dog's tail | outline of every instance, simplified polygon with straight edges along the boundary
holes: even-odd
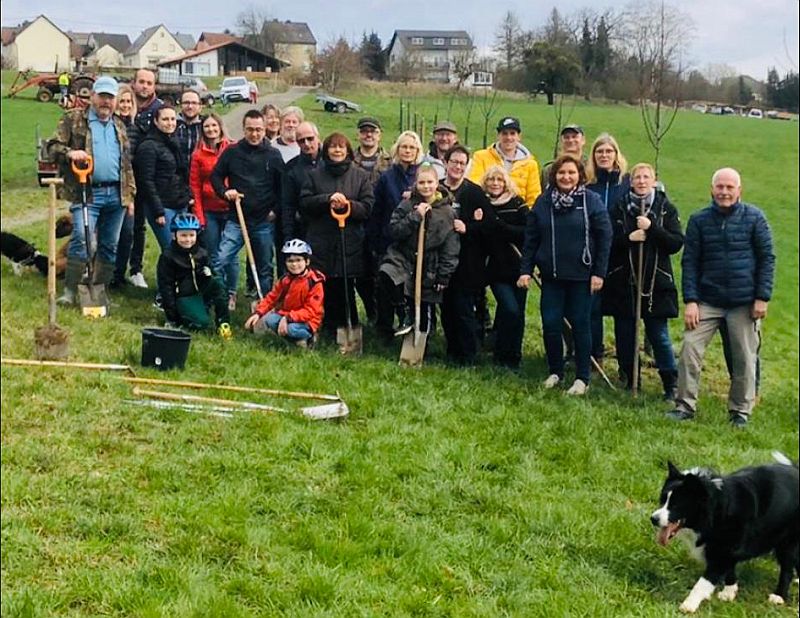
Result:
[[[784,465],[797,467],[798,466],[782,453],[778,451],[773,451],[772,454],[773,459],[778,463]]]

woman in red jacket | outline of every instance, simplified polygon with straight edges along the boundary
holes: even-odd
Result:
[[[203,226],[202,241],[209,254],[212,267],[216,275],[221,276],[218,251],[223,230],[229,214],[229,203],[216,196],[210,180],[212,172],[220,155],[231,143],[227,136],[222,119],[215,113],[211,113],[202,122],[202,136],[191,158],[189,182],[194,203],[193,210]],[[225,281],[238,281],[239,270],[238,263],[230,266],[225,274]],[[232,312],[236,305],[236,297],[233,293],[229,298],[229,307]]]

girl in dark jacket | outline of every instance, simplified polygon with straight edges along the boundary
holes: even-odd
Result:
[[[632,387],[636,293],[636,276],[639,248],[643,242],[642,313],[646,335],[651,344],[663,385],[665,399],[673,399],[677,377],[677,368],[666,319],[678,316],[678,299],[670,257],[682,248],[684,239],[677,210],[664,193],[655,189],[656,182],[653,168],[649,164],[639,163],[631,171],[632,191],[614,204],[610,212],[613,229],[613,241],[603,300],[603,312],[614,317],[617,356],[620,369],[627,378],[628,388]]]
[[[359,323],[354,288],[355,278],[364,275],[364,228],[373,207],[373,193],[368,174],[353,163],[353,149],[348,139],[342,133],[333,133],[324,140],[321,150],[321,162],[315,169],[309,172],[300,194],[299,210],[307,225],[306,240],[314,249],[314,267],[325,275],[324,292],[325,319],[322,326],[330,333],[346,323],[344,300],[350,304],[350,314],[354,325]],[[342,249],[341,232],[330,211],[345,212],[349,203],[350,214],[346,221],[345,230],[346,263],[342,264]],[[345,269],[348,281],[345,286]],[[348,294],[345,300],[345,287]]]
[[[605,206],[609,211],[622,197],[627,195],[630,189],[630,177],[627,173],[627,161],[613,136],[607,133],[602,133],[595,140],[591,148],[591,154],[586,165],[587,181],[587,188],[600,196]],[[592,344],[592,356],[601,364],[604,354],[604,336],[602,302],[603,291],[594,294],[592,301],[591,326]]]
[[[481,187],[466,179],[465,172],[469,162],[469,151],[461,145],[456,145],[444,154],[445,176],[441,183],[453,196],[453,206],[455,214],[454,226],[460,240],[460,249],[458,266],[443,296],[441,313],[443,330],[447,341],[447,356],[456,363],[467,365],[474,363],[478,352],[479,326],[477,315],[477,306],[481,296],[485,295],[485,249],[483,240],[494,222],[494,214]]]
[[[529,210],[505,168],[499,165],[488,168],[481,183],[496,219],[486,239],[488,258],[486,267],[487,279],[496,301],[494,359],[496,364],[518,370],[520,364],[525,322],[525,312],[527,289],[515,286],[520,273],[521,246],[523,246],[526,217]]]
[[[145,206],[145,215],[163,251],[171,244],[170,224],[175,215],[186,210],[189,204],[190,195],[188,188],[188,163],[182,155],[174,135],[177,121],[175,109],[164,105],[155,112],[153,126],[138,145],[133,164],[137,188],[137,195]]]
[[[417,248],[420,223],[426,216],[424,239],[420,330],[426,332],[431,324],[434,305],[442,302],[442,295],[457,268],[460,242],[455,229],[455,213],[452,207],[452,196],[446,188],[438,186],[438,173],[430,163],[424,163],[419,166],[414,190],[409,198],[402,201],[392,214],[390,225],[390,232],[393,240],[379,269],[379,284],[401,317],[400,327],[395,332],[396,337],[409,333],[414,327],[413,311]]]
[[[612,234],[608,212],[597,195],[585,189],[585,172],[582,162],[570,155],[561,155],[550,168],[548,190],[538,197],[527,217],[520,277],[516,285],[526,288],[530,285],[534,266],[538,267],[542,277],[541,308],[544,342],[550,374],[543,386],[551,389],[564,379],[562,324],[565,317],[570,321],[575,345],[576,379],[567,394],[581,396],[587,391],[591,370],[591,351],[590,318],[592,294],[602,289],[607,266]]]

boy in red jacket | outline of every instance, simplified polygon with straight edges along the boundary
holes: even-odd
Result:
[[[281,252],[285,257],[287,274],[279,280],[267,296],[258,303],[254,313],[246,320],[244,327],[258,334],[263,334],[268,329],[300,347],[307,347],[322,323],[325,276],[320,272],[310,268],[312,249],[307,243],[299,239],[291,239],[283,245]]]

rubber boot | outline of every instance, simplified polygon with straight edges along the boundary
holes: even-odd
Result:
[[[659,370],[659,374],[661,378],[664,392],[663,397],[665,401],[674,401],[676,395],[678,374],[677,370]]]
[[[77,297],[77,287],[81,280],[86,267],[84,262],[77,258],[68,257],[66,265],[65,272],[64,292],[57,300],[58,304],[70,305],[74,305]]]
[[[103,285],[103,293],[101,297],[105,297],[108,304],[111,305],[111,300],[108,294],[108,290],[113,279],[116,266],[115,262],[108,262],[98,258],[95,261],[95,266],[93,274],[93,283],[96,285]]]

